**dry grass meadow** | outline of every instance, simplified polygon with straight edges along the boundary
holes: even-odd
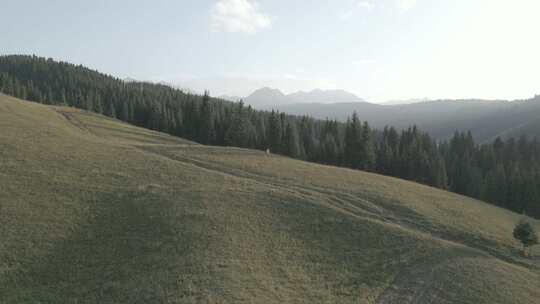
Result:
[[[485,203],[410,182],[368,173],[313,164],[251,150],[204,146],[75,109],[45,106],[0,95],[0,303],[491,303],[540,303],[540,248],[536,248],[531,258],[522,258],[511,232],[520,216]]]

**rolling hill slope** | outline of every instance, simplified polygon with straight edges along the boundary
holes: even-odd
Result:
[[[457,195],[406,181],[363,172],[318,165],[244,149],[209,147],[132,126],[98,115],[69,108],[43,106],[0,95],[0,303],[430,303],[539,303],[540,252],[536,251],[531,259],[521,258],[511,232],[519,216],[493,206]]]

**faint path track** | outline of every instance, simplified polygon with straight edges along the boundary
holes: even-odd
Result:
[[[75,113],[59,110],[61,109],[54,109],[54,111],[58,113],[64,117],[70,124],[78,128],[83,131],[90,132],[90,129],[81,121],[76,117]],[[79,114],[81,113],[76,113]]]

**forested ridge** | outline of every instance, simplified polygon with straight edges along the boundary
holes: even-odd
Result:
[[[540,145],[537,140],[523,137],[504,140],[496,139],[493,143],[480,145],[475,143],[471,133],[456,133],[450,141],[439,143],[413,125],[404,131],[389,127],[382,130],[372,130],[368,122],[361,122],[355,112],[351,114],[351,118],[345,123],[329,120],[323,121],[310,118],[288,115],[274,111],[256,111],[240,102],[236,103],[210,97],[184,93],[180,90],[158,84],[139,82],[127,82],[84,67],[34,56],[13,55],[0,57],[0,91],[16,97],[45,104],[69,106],[100,113],[139,126],[168,133],[205,144],[260,149],[314,162],[364,170],[407,179],[481,199],[508,209],[540,218]]]

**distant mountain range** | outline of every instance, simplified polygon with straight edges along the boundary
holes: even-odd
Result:
[[[369,103],[355,95],[342,90],[322,90],[318,89],[308,92],[300,92],[289,94],[285,94],[276,89],[268,88],[261,88],[243,99],[245,103],[261,110],[276,110],[295,115],[306,115],[321,119],[336,119],[344,122],[353,112],[357,112],[361,120],[368,121],[372,127],[380,129],[386,126],[392,126],[401,129],[414,125],[426,131],[439,140],[449,139],[455,131],[471,131],[476,139],[481,142],[491,141],[498,136],[505,137],[514,137],[524,134],[534,137],[540,137],[540,95],[527,100],[516,101],[471,99],[463,100],[434,100],[420,99],[400,101],[393,101],[382,104]],[[236,101],[243,98],[236,97],[224,99]]]
[[[317,89],[307,92],[303,91],[295,92],[297,93],[285,94],[277,89],[265,87],[257,90],[248,96],[243,98],[242,97],[222,95],[218,97],[230,101],[236,101],[243,100],[246,105],[250,105],[255,108],[260,109],[271,109],[277,106],[283,106],[310,103],[332,104],[335,103],[351,103],[366,102],[366,101],[351,93],[341,90],[325,90]]]
[[[391,100],[380,103],[380,104],[385,105],[397,105],[412,104],[422,102],[430,101],[430,99],[426,98],[416,98],[412,99],[396,100]]]
[[[294,93],[286,94],[277,89],[266,87],[257,90],[245,97],[222,95],[217,98],[236,102],[243,100],[245,104],[259,110],[275,110],[294,115],[305,115],[320,119],[335,119],[342,122],[347,120],[354,112],[358,113],[360,119],[369,122],[372,127],[379,129],[390,126],[402,129],[415,125],[424,130],[438,140],[447,140],[457,131],[471,131],[476,140],[480,142],[488,142],[497,137],[517,137],[523,134],[540,138],[540,95],[527,100],[516,101],[471,99],[457,100],[437,100],[421,99],[399,100],[390,101],[380,104],[371,103],[349,92],[342,90],[325,90],[317,89],[307,92],[301,91]]]
[[[317,103],[288,105],[275,107],[277,110],[296,115],[307,115],[321,119],[336,119],[344,122],[353,112],[357,112],[361,120],[366,120],[375,128],[383,128],[388,125],[401,129],[414,125],[428,132],[436,138],[442,140],[450,138],[455,131],[471,131],[476,139],[481,142],[490,141],[498,136],[505,137],[514,137],[524,134],[534,137],[540,137],[540,96],[532,99],[520,101],[484,100],[440,100],[398,105],[383,105],[368,103],[349,103],[323,104]]]
[[[247,97],[234,96],[228,95],[220,95],[217,98],[235,102],[242,100],[253,107],[260,108],[271,108],[277,105],[286,105],[303,104],[307,103],[311,104],[316,103],[326,104],[347,103],[356,103],[361,102],[365,104],[366,100],[359,97],[352,93],[342,90],[326,90],[316,89],[307,92],[301,91],[289,94],[285,94],[278,89],[265,87],[255,91]],[[417,99],[392,100],[379,103],[383,105],[400,105],[431,101],[427,98]]]

